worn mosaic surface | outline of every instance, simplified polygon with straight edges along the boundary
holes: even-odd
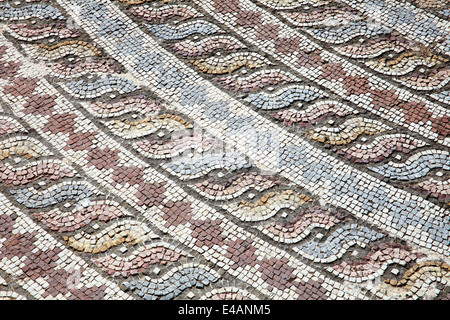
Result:
[[[0,2],[0,299],[330,299],[450,299],[450,153],[450,2],[443,0],[21,0]]]

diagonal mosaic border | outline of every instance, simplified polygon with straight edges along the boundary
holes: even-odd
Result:
[[[359,34],[345,27],[352,47],[365,46],[365,37],[384,42],[377,32],[397,32],[442,54],[429,61],[440,66],[433,78],[445,73],[447,52],[445,11],[432,12],[422,3],[400,4],[389,1],[240,0],[151,3],[144,1],[60,0],[25,4],[8,2],[0,7],[0,21],[27,21],[23,24],[2,24],[0,40],[0,126],[1,139],[0,198],[3,207],[0,249],[0,296],[5,298],[64,299],[371,299],[446,298],[450,225],[444,179],[449,166],[448,144],[449,116],[445,98],[446,82],[424,95],[419,85],[404,88],[409,78],[388,78],[370,68],[370,62],[344,56],[348,40],[328,44],[321,34],[333,34],[335,27],[299,28],[303,13],[322,20],[321,14],[346,14],[353,10],[382,24],[382,28],[362,29]],[[312,131],[292,130],[292,123],[275,121],[297,113],[290,105],[298,99],[306,103],[302,122],[325,115],[328,107],[338,118],[338,129],[315,127]],[[391,162],[391,152],[414,153],[403,163]],[[362,150],[384,154],[368,161]],[[435,191],[428,197],[416,191],[419,186]],[[279,84],[279,91],[267,90],[267,83]],[[72,38],[54,45],[51,37]],[[362,135],[376,135],[370,144],[355,144],[368,141]],[[378,16],[386,11],[394,13],[386,21]],[[414,189],[402,181],[419,180]],[[235,70],[252,71],[241,79]],[[42,28],[42,20],[59,20]],[[351,39],[361,34],[360,44]],[[398,140],[404,145],[391,149]],[[206,58],[187,59],[195,54]],[[229,88],[245,85],[234,92]],[[282,110],[268,116],[267,111]],[[365,166],[372,161],[380,165]]]
[[[298,184],[332,204],[344,207],[352,207],[358,216],[374,224],[378,223],[397,236],[402,237],[426,247],[426,241],[422,243],[422,238],[407,235],[407,231],[423,235],[436,251],[448,250],[448,245],[439,239],[448,239],[448,218],[444,218],[444,210],[403,191],[391,187],[337,161],[294,136],[284,132],[200,78],[183,65],[175,60],[168,52],[157,46],[156,42],[131,23],[122,23],[128,19],[111,3],[94,2],[94,9],[83,11],[84,1],[76,6],[71,5],[74,19],[90,33],[109,53],[126,66],[139,83],[145,85],[180,111],[186,113],[194,119],[204,128],[244,153],[250,153],[253,161],[271,171],[279,172]],[[233,127],[233,123],[244,123],[257,133],[264,135],[273,134],[279,142],[278,156],[270,156],[272,146],[258,150],[248,146],[251,141],[241,140],[241,126]],[[397,217],[415,217],[420,223],[402,218],[403,224],[390,222]],[[117,54],[118,48],[124,48],[125,54]],[[348,192],[338,192],[345,187]],[[368,195],[376,201],[368,201]],[[428,230],[421,227],[430,224]],[[96,19],[95,15],[101,15],[101,19]],[[116,30],[107,33],[102,30]],[[67,6],[71,3],[61,3]],[[121,22],[118,26],[115,21]]]

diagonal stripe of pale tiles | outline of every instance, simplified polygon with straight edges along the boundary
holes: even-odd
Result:
[[[445,20],[438,17],[405,1],[393,0],[338,0],[341,2],[361,11],[373,19],[375,23],[379,23],[384,26],[394,29],[412,41],[419,42],[429,46],[438,51],[445,54],[450,54],[450,21]]]
[[[440,253],[448,251],[450,225],[449,216],[447,211],[422,198],[391,186],[367,174],[360,172],[313,147],[306,141],[277,126],[215,87],[203,79],[159,45],[154,39],[145,33],[113,4],[100,1],[75,0],[71,1],[59,0],[60,5],[69,8],[75,21],[88,32],[91,37],[113,57],[119,61],[136,78],[139,85],[145,86],[170,103],[172,107],[194,119],[201,127],[246,155],[260,168],[278,173],[331,204],[345,209],[357,217],[377,226],[395,236]],[[263,140],[272,142],[264,144]]]
[[[379,77],[368,73],[363,69],[324,49],[296,30],[288,26],[266,10],[259,7],[247,0],[239,0],[230,9],[219,0],[193,1],[214,18],[247,41],[275,59],[296,71],[309,80],[327,88],[335,94],[384,119],[391,121],[423,136],[447,146],[450,145],[450,110],[396,86]],[[255,22],[242,25],[244,21],[248,21],[252,16]],[[265,29],[274,31],[269,31],[271,36],[262,36]]]
[[[80,299],[74,293],[74,288],[59,288],[60,292],[57,296],[53,296],[49,287],[51,283],[59,283],[64,280],[64,273],[69,274],[69,278],[72,273],[78,277],[72,283],[77,286],[77,289],[85,290],[94,286],[100,287],[104,286],[107,290],[105,290],[105,296],[96,298],[112,300],[134,299],[133,297],[123,291],[116,283],[109,280],[90,267],[85,261],[76,255],[38,225],[24,213],[10,202],[4,195],[0,193],[0,202],[2,205],[1,214],[2,218],[6,216],[13,219],[13,231],[10,230],[6,233],[17,235],[24,235],[25,239],[30,235],[36,239],[35,245],[35,249],[28,247],[18,251],[16,246],[1,245],[5,239],[6,234],[0,233],[0,251],[3,257],[0,261],[1,269],[12,276],[20,286],[36,299]],[[47,258],[52,256],[48,253],[53,251],[58,258],[53,260],[57,267],[46,274],[40,274],[36,278],[25,276],[22,268],[26,267],[23,261],[31,262],[23,258],[27,257],[30,259],[41,253],[49,256],[45,257]],[[80,270],[78,275],[74,270],[74,266]],[[6,226],[2,224],[2,229],[7,230]],[[47,260],[45,263],[50,264]]]
[[[58,149],[65,159],[79,165],[87,176],[101,185],[111,193],[122,199],[137,210],[152,225],[203,255],[206,259],[227,271],[233,276],[247,283],[271,299],[295,299],[301,297],[305,299],[316,292],[308,290],[313,285],[323,294],[332,299],[341,298],[350,299],[363,298],[364,294],[359,286],[346,282],[342,283],[336,282],[284,251],[270,244],[231,222],[213,208],[189,195],[174,182],[151,167],[124,148],[95,125],[43,78],[39,65],[28,62],[4,36],[0,36],[0,42],[8,48],[4,54],[9,61],[15,61],[20,67],[15,75],[22,84],[32,83],[35,87],[32,92],[26,92],[27,96],[21,96],[19,92],[14,91],[13,81],[1,80],[0,98],[9,105],[15,115],[23,120],[46,140]],[[88,162],[88,152],[93,151],[116,150],[118,157],[115,168],[97,167]],[[217,232],[214,245],[206,246],[198,246],[199,238],[190,227],[197,221],[210,221],[212,225],[208,232]],[[264,275],[273,273],[276,266],[290,269],[289,283],[275,288],[273,282],[262,279]],[[230,244],[242,242],[249,244],[254,250],[255,259],[250,262],[242,261],[239,252],[228,251]],[[45,98],[52,111],[45,110],[45,104],[33,112],[26,108],[33,98]],[[52,130],[52,126],[61,122],[64,117],[71,118],[63,125],[64,132]],[[183,203],[185,212],[168,213],[169,207],[174,207],[178,203]],[[116,173],[122,169],[129,173],[117,181]],[[193,218],[189,221],[183,220],[183,214],[190,210]],[[75,146],[68,141],[78,137],[84,142]],[[150,187],[149,192],[142,196],[142,187]],[[142,203],[151,200],[157,198],[150,204]],[[376,293],[381,299],[384,294]]]

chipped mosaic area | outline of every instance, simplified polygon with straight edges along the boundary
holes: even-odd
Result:
[[[175,0],[171,1],[147,0],[2,0],[0,4],[0,207],[0,299],[213,300],[349,300],[405,299],[448,300],[450,296],[450,215],[450,170],[449,3],[439,0]]]

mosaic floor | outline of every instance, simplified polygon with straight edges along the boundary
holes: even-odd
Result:
[[[0,2],[0,299],[237,299],[310,300],[327,299],[450,299],[450,83],[450,1],[444,0],[21,0]]]

